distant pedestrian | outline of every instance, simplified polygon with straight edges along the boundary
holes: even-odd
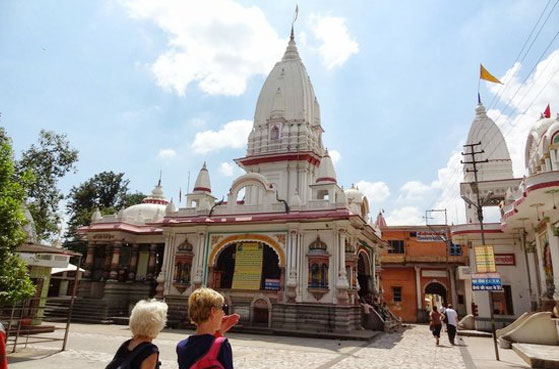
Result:
[[[223,337],[224,333],[238,322],[240,316],[236,314],[226,316],[225,312],[227,308],[223,296],[216,291],[210,288],[199,288],[190,295],[188,302],[188,307],[190,320],[197,326],[196,333],[179,342],[177,346],[178,363],[179,369],[204,368],[218,368],[233,369],[232,350],[231,346],[227,339]]]
[[[430,329],[432,333],[436,340],[436,345],[438,346],[439,344],[440,334],[442,326],[442,321],[443,315],[439,312],[438,311],[437,307],[433,305],[431,314],[430,315]]]
[[[166,303],[153,299],[151,300],[140,300],[134,307],[130,316],[129,326],[133,336],[133,338],[124,342],[120,347],[112,360],[105,369],[129,368],[132,369],[158,369],[160,365],[158,347],[151,342],[156,338],[160,331],[165,327],[168,307]]]
[[[449,341],[452,345],[455,345],[455,341],[456,331],[458,316],[457,312],[454,310],[451,304],[449,304],[445,311],[445,314],[447,318],[447,330]]]

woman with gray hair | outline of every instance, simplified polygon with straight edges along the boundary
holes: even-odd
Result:
[[[151,342],[156,338],[160,331],[165,327],[168,307],[166,303],[152,299],[150,300],[141,300],[135,305],[130,315],[129,326],[133,336],[132,339],[126,341],[120,346],[113,359],[105,369],[116,369],[121,367],[135,369],[158,369],[160,364],[158,359],[159,355],[158,347]]]

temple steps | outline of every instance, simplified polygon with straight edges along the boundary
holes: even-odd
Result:
[[[113,317],[119,317],[128,316],[128,311],[124,311],[119,308],[109,308],[103,300],[92,298],[76,298],[74,303],[71,321],[73,322],[99,324],[110,324],[114,323]],[[68,316],[70,304],[70,299],[62,298],[60,299],[48,299],[45,308],[44,321],[60,321]]]

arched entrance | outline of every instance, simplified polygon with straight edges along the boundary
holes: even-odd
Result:
[[[235,267],[236,255],[237,246],[243,242],[232,243],[225,247],[218,256],[213,272],[213,287],[221,289],[231,289],[233,284]],[[282,275],[279,258],[273,248],[264,243],[259,243],[263,246],[262,255],[262,265],[260,277],[260,290],[270,290],[272,291],[280,289],[280,282]]]
[[[363,250],[358,253],[357,277],[359,284],[360,288],[358,293],[359,297],[372,304],[371,271],[371,266],[370,262],[369,257]]]
[[[432,309],[432,306],[437,306],[439,307],[444,304],[447,305],[447,290],[445,286],[440,283],[435,281],[428,283],[425,287],[425,302],[429,305],[429,309]]]

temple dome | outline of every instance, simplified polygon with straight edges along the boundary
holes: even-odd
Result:
[[[133,205],[123,210],[121,214],[121,220],[125,222],[140,223],[153,222],[161,220],[165,214],[168,202],[166,199],[161,186],[161,181],[159,181],[152,191],[151,195],[145,198],[142,203]]]
[[[559,113],[556,118],[540,118],[531,128],[527,138],[525,149],[525,166],[531,174],[537,172],[542,160],[547,152],[549,151],[549,146],[559,130]]]
[[[479,171],[478,178],[481,181],[495,180],[513,178],[512,163],[507,145],[503,135],[501,131],[492,119],[488,117],[484,106],[480,102],[475,109],[476,114],[469,131],[466,144],[475,144],[481,142],[481,145],[472,147],[474,151],[479,151],[483,150],[485,152],[476,155],[476,160],[480,161],[489,160],[489,162],[478,164]],[[473,181],[473,173],[466,170],[472,169],[470,164],[464,164],[464,178],[465,182],[469,182]],[[471,156],[466,155],[465,161],[471,161]],[[465,153],[471,152],[471,148],[466,148]]]
[[[281,116],[287,121],[291,121],[296,120],[301,122],[305,121],[313,125],[320,125],[320,112],[318,104],[310,78],[302,62],[297,50],[294,39],[291,38],[285,53],[281,61],[277,62],[267,78],[262,88],[257,102],[254,120],[254,127],[265,124],[269,118]]]

